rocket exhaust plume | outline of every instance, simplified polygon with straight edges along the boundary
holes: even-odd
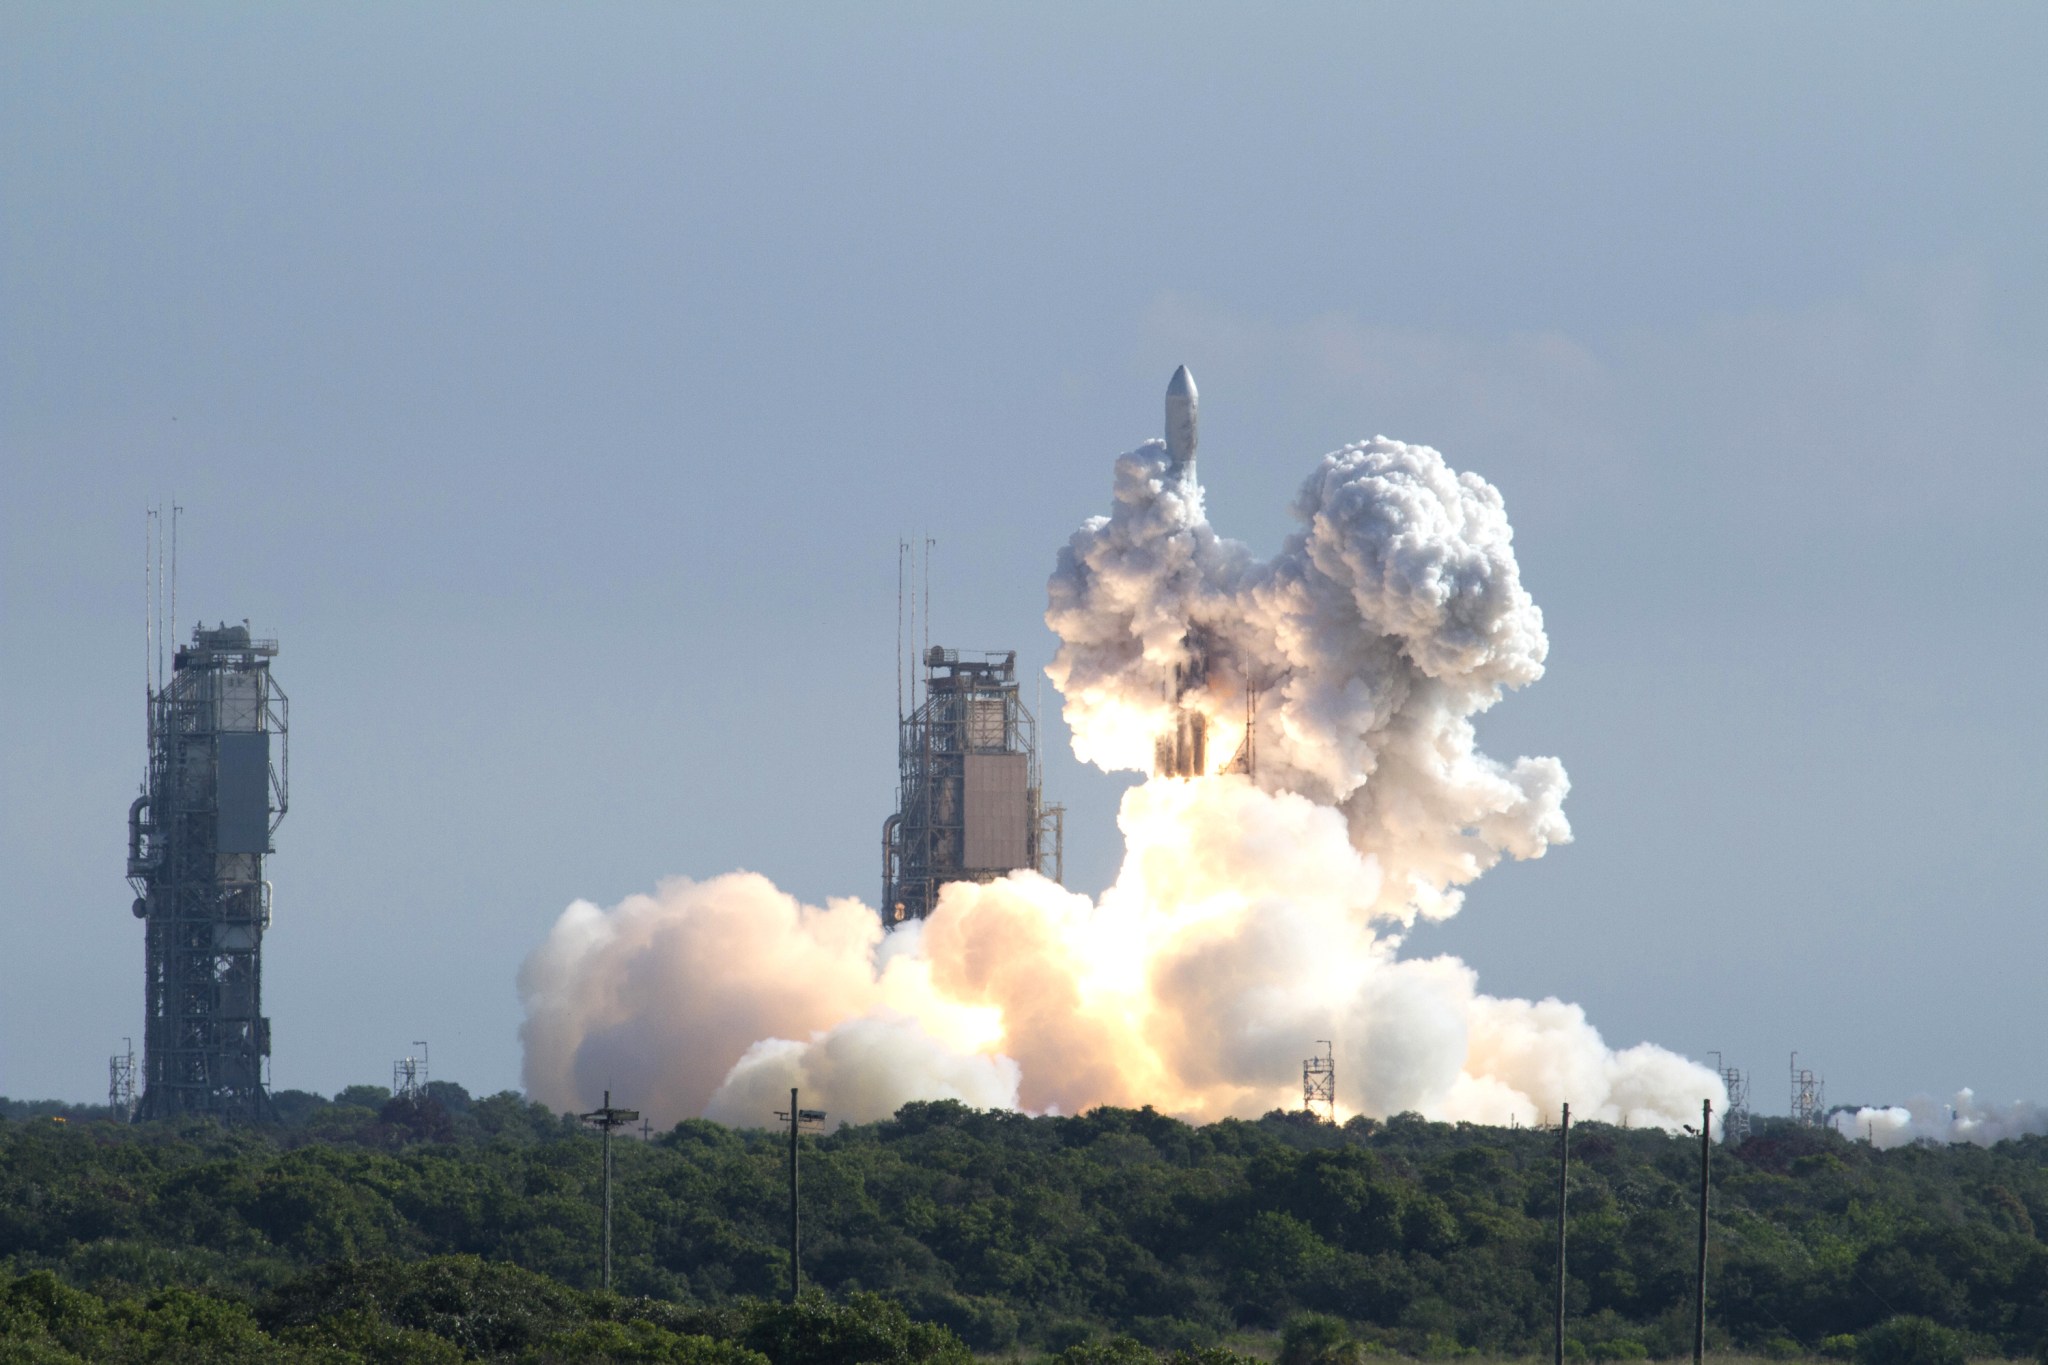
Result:
[[[1652,1045],[1610,1050],[1576,1005],[1487,997],[1457,958],[1399,955],[1414,921],[1454,915],[1466,885],[1504,857],[1533,858],[1567,839],[1565,770],[1554,758],[1493,759],[1477,750],[1473,717],[1541,675],[1547,646],[1541,614],[1521,584],[1501,494],[1430,449],[1377,437],[1322,457],[1294,500],[1298,528],[1269,560],[1211,529],[1195,471],[1196,389],[1183,367],[1167,393],[1168,440],[1147,442],[1116,460],[1111,511],[1086,522],[1057,557],[1045,620],[1061,641],[1051,668],[1078,756],[1105,769],[1153,773],[1122,800],[1123,866],[1099,901],[1030,873],[945,887],[930,918],[886,933],[879,915],[853,899],[804,906],[752,873],[670,882],[609,909],[573,904],[523,966],[525,1082],[533,1097],[561,1109],[588,1108],[607,1084],[665,1123],[693,1115],[755,1125],[793,1085],[846,1122],[882,1118],[910,1099],[957,1098],[976,1106],[1073,1113],[1095,1105],[1146,1105],[1199,1121],[1297,1106],[1304,1041],[1332,1038],[1347,1067],[1338,1112],[1528,1124],[1569,1102],[1588,1118],[1675,1128],[1723,1092],[1716,1073]]]

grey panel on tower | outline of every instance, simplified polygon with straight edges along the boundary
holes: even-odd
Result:
[[[1007,870],[1031,866],[1027,853],[1028,792],[1029,786],[1028,754],[1020,753],[968,754],[964,762],[965,811],[962,867],[970,871]]]
[[[269,852],[270,791],[269,786],[269,736],[268,732],[224,732],[217,736],[216,849],[218,853],[257,854]]]

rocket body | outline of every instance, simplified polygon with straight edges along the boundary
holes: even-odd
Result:
[[[1186,366],[1182,365],[1174,372],[1165,396],[1165,437],[1170,459],[1177,469],[1192,464],[1198,442],[1198,396],[1195,384]]]
[[[1208,775],[1206,747],[1206,716],[1202,710],[1187,703],[1188,694],[1206,687],[1209,661],[1206,636],[1193,630],[1183,642],[1188,658],[1174,668],[1174,680],[1167,697],[1174,705],[1174,728],[1155,737],[1155,774],[1189,779]],[[1189,370],[1184,364],[1175,370],[1165,395],[1165,437],[1172,476],[1184,481],[1182,490],[1187,491],[1195,479],[1194,458],[1198,442],[1198,392]]]

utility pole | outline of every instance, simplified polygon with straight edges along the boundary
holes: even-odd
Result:
[[[805,1127],[821,1127],[827,1116],[825,1111],[800,1109],[798,1105],[798,1089],[792,1087],[790,1109],[786,1112],[778,1111],[776,1117],[787,1121],[789,1126],[788,1174],[789,1182],[789,1234],[790,1304],[796,1304],[800,1292],[799,1227],[799,1133]]]
[[[1555,1365],[1564,1364],[1564,1331],[1567,1278],[1567,1261],[1566,1257],[1567,1187],[1569,1164],[1570,1111],[1568,1103],[1562,1105],[1559,1138],[1557,1241],[1556,1250],[1556,1294],[1554,1324]]]
[[[790,1300],[793,1306],[798,1300],[800,1288],[799,1163],[799,1134],[802,1117],[798,1104],[798,1089],[792,1087],[789,1117],[789,1145],[788,1160],[789,1194]]]
[[[599,1128],[602,1136],[602,1196],[603,1200],[602,1287],[608,1292],[612,1285],[612,1183],[613,1177],[612,1134],[615,1129],[626,1126],[641,1117],[639,1111],[614,1108],[611,1103],[610,1092],[605,1090],[603,1107],[580,1116],[582,1120]]]
[[[1700,1170],[1696,1318],[1693,1358],[1695,1365],[1703,1365],[1704,1357],[1709,1226],[1709,1181],[1711,1100],[1703,1100],[1700,1134]]]

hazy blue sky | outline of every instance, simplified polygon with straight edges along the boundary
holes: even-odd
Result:
[[[879,825],[892,803],[896,538],[935,536],[936,640],[1050,657],[1040,613],[1055,547],[1108,497],[1110,459],[1158,429],[1164,381],[1185,360],[1203,391],[1202,466],[1218,528],[1269,550],[1315,457],[1375,432],[1433,445],[1502,488],[1553,644],[1550,676],[1485,719],[1490,750],[1560,756],[1577,843],[1479,882],[1462,916],[1413,940],[1470,959],[1487,990],[1581,1001],[1611,1043],[1723,1050],[1779,1113],[1792,1048],[1847,1102],[1953,1090],[2048,1100],[2047,729],[2048,515],[2048,11],[2036,5],[1676,6],[114,6],[12,3],[0,9],[0,956],[0,1095],[96,1098],[122,1035],[140,1035],[142,932],[122,878],[126,810],[142,770],[140,559],[145,505],[183,502],[183,621],[245,617],[283,643],[275,674],[292,698],[292,810],[279,833],[265,977],[281,1088],[382,1080],[413,1038],[432,1041],[435,1074],[488,1090],[518,1083],[516,966],[573,897],[610,903],[667,875],[755,868],[804,897],[877,894]],[[1114,871],[1117,781],[1074,765],[1054,724],[1049,785],[1069,806],[1069,883],[1096,890]]]

